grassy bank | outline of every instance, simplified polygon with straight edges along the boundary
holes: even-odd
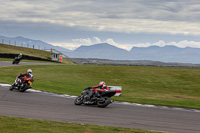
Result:
[[[158,133],[158,132],[139,130],[127,128],[112,127],[93,125],[89,125],[85,124],[83,125],[70,123],[60,122],[51,121],[41,120],[37,120],[12,117],[8,117],[0,116],[0,131],[3,133],[47,133],[103,133],[101,132],[110,133],[154,133]]]
[[[21,54],[30,56],[34,57],[37,57],[50,60],[51,58],[51,56],[52,52],[45,51],[41,50],[28,48],[22,47],[14,46],[3,44],[0,43],[0,53],[5,53],[16,54],[23,53]],[[63,63],[66,64],[73,64],[73,63],[64,58],[63,59]],[[13,61],[13,59],[5,58],[1,58],[0,60],[9,61]],[[21,61],[35,62],[37,61],[31,60],[23,60]]]
[[[34,89],[66,94],[75,95],[80,95],[81,90],[87,87],[97,85],[101,80],[105,81],[107,85],[116,86],[122,86],[123,88],[121,97],[112,97],[113,100],[132,102],[146,104],[150,104],[181,107],[190,108],[195,108],[200,109],[200,88],[199,90],[200,82],[199,78],[200,76],[200,69],[190,68],[183,68],[161,67],[146,67],[124,66],[106,66],[84,65],[67,65],[57,66],[24,66],[8,67],[0,68],[0,82],[12,84],[16,76],[20,73],[25,72],[29,68],[33,69],[33,72],[35,80],[34,85]]]
[[[50,59],[51,52],[39,50],[38,49],[34,49],[22,47],[15,46],[3,44],[0,44],[0,53],[10,53],[15,54],[24,53],[22,54],[27,55],[35,57],[40,57],[41,59],[41,57],[45,59]]]

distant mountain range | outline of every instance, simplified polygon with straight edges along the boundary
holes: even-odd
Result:
[[[128,59],[132,57],[132,54],[127,51],[123,49],[118,48],[112,45],[105,43],[100,43],[102,44],[97,44],[89,46],[81,46],[73,51],[74,52],[68,53],[66,54],[70,57],[77,58],[83,57],[81,58],[99,58],[104,59],[121,60]]]
[[[185,63],[189,63],[200,64],[200,48],[192,48],[188,47],[184,48],[180,48],[173,46],[157,47],[159,46],[152,46],[145,48],[141,48],[133,47],[130,51],[134,56],[132,57],[136,60],[151,60],[155,61],[170,62]]]
[[[102,59],[121,60],[143,60],[148,61],[146,60],[153,61],[170,62],[183,63],[189,63],[200,64],[200,48],[189,48],[191,47],[184,48],[180,48],[173,46],[157,47],[159,46],[141,47],[134,47],[129,51],[124,50],[111,45],[106,43],[101,43],[103,44],[97,44],[89,46],[82,46],[78,48],[72,52],[66,54],[70,57],[77,58],[98,58]]]
[[[141,47],[134,47],[129,51],[122,49],[106,43],[96,44],[89,46],[81,46],[76,49],[73,51],[66,49],[62,47],[54,46],[52,45],[39,40],[34,40],[22,37],[18,36],[20,37],[11,38],[0,36],[0,43],[4,38],[4,44],[7,39],[6,45],[12,42],[12,45],[15,45],[15,41],[16,41],[16,45],[20,46],[29,44],[29,47],[33,47],[30,45],[34,45],[34,47],[38,49],[39,46],[41,50],[42,49],[50,49],[52,48],[57,50],[67,55],[72,58],[97,58],[101,59],[120,60],[143,60],[167,62],[186,63],[200,64],[200,48],[189,48],[191,47],[181,48],[173,46],[157,47],[159,46]],[[9,43],[8,40],[12,40]]]

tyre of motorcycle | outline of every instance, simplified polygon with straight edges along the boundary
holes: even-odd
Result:
[[[11,63],[14,64],[15,64],[15,60]]]
[[[77,105],[81,105],[83,102],[83,98],[84,100],[83,96],[79,96],[75,99],[74,104]]]
[[[108,106],[109,103],[110,105],[111,101],[109,97],[102,97],[101,100],[97,101],[97,106],[102,108]]]
[[[28,83],[24,83],[24,84],[19,90],[20,92],[24,92],[28,89],[29,85]]]
[[[11,91],[15,88],[14,87],[12,84],[9,88],[10,92]]]

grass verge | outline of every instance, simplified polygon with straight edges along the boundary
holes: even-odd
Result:
[[[200,109],[200,88],[199,90],[200,83],[199,79],[200,75],[200,69],[192,68],[184,68],[162,67],[146,67],[124,66],[106,66],[84,65],[48,65],[43,66],[23,66],[4,67],[0,68],[0,82],[5,83],[13,83],[16,76],[21,73],[25,72],[27,69],[32,68],[35,81],[33,82],[34,89],[52,92],[73,95],[80,95],[81,91],[88,86],[92,86],[97,85],[101,80],[106,81],[107,85],[116,86],[123,86],[122,95],[123,96],[111,98],[114,100],[146,104],[160,105],[181,107],[188,108],[193,108]]]
[[[103,126],[93,125],[83,124],[85,125],[79,124],[69,123],[52,121],[42,120],[27,119],[23,118],[11,117],[0,116],[0,129],[2,133],[46,133],[103,133],[101,132],[110,133],[159,133],[157,132],[141,130],[126,128],[115,127]]]

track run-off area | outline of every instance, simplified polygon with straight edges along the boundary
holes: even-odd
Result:
[[[105,108],[99,108],[96,106],[88,106],[84,105],[78,106],[74,105],[75,96],[64,95],[33,90],[31,89],[23,93],[16,91],[9,91],[9,84],[0,84],[0,115],[5,116],[19,117],[36,119],[57,121],[74,123],[99,125],[106,126],[122,127],[131,128],[150,130],[183,133],[200,133],[200,110],[192,109],[175,108],[162,106],[144,105],[131,103],[121,102],[116,102],[116,101]],[[7,67],[6,63],[9,64],[8,62],[0,62],[0,66]],[[30,63],[23,63],[27,65],[33,65]]]

